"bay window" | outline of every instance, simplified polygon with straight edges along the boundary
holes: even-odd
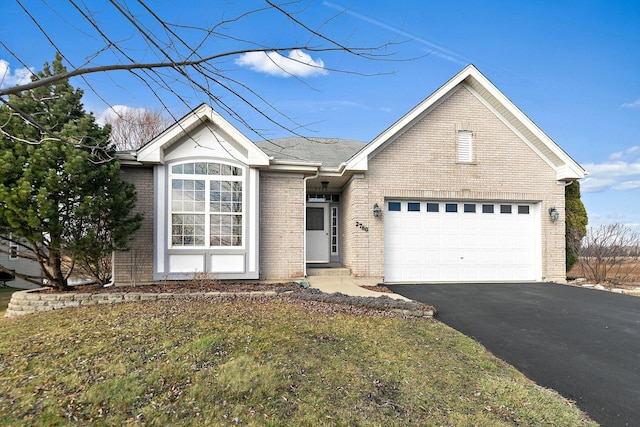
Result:
[[[243,220],[244,216],[243,185],[243,168],[220,163],[204,162],[191,162],[171,166],[171,185],[170,205],[171,209],[171,247],[202,247],[206,248],[225,247],[243,247]]]

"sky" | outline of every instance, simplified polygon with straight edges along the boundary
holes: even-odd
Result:
[[[285,8],[306,27],[356,50],[357,55],[321,48],[329,43],[299,26],[261,1],[97,0],[36,0],[0,1],[0,89],[16,85],[53,60],[56,50],[62,51],[67,68],[125,63],[132,57],[136,62],[157,62],[167,52],[187,58],[185,47],[195,48],[198,56],[220,55],[205,72],[219,83],[196,76],[194,86],[169,70],[142,80],[123,70],[72,78],[72,84],[85,90],[84,107],[100,118],[111,108],[165,109],[177,118],[206,101],[253,141],[296,134],[370,141],[467,65],[472,63],[503,93],[589,173],[580,183],[591,226],[617,222],[640,230],[640,2],[615,0],[463,1],[408,0],[404,1],[362,0],[301,1],[288,4]],[[155,37],[154,42],[142,39],[138,30],[116,9],[118,5]],[[141,5],[146,5],[172,26],[162,28]],[[269,51],[230,54],[248,49]],[[199,28],[211,29],[207,38]],[[97,25],[90,25],[86,15]]]

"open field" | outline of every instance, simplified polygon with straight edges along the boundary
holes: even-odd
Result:
[[[417,318],[407,319],[369,310],[361,314],[341,305],[282,298],[232,298],[225,300],[202,298],[68,309],[0,321],[0,425],[130,425],[139,423],[146,425],[453,425],[544,425],[565,426],[594,425],[578,409],[554,392],[539,387],[468,338],[436,321]]]
[[[617,287],[633,287],[640,286],[640,260],[631,257],[621,260],[615,260],[620,265],[615,265],[607,276],[613,278]],[[568,277],[577,278],[585,278],[590,279],[588,271],[583,269],[579,260],[567,274]],[[607,267],[603,262],[603,266]],[[621,280],[614,280],[618,278]]]

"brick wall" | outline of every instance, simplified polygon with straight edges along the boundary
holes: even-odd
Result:
[[[115,283],[121,285],[148,282],[153,281],[154,215],[154,202],[153,169],[122,166],[122,176],[124,180],[131,182],[135,185],[138,198],[134,212],[139,212],[143,214],[143,220],[141,228],[134,234],[130,250],[125,252],[114,252],[115,276]]]
[[[363,179],[354,179],[345,189],[343,196],[345,215],[343,259],[345,266],[350,268],[355,276],[384,276],[384,235],[383,220],[373,218],[372,209],[374,202],[384,208],[383,201],[390,198],[495,200],[514,201],[540,201],[542,216],[542,280],[559,281],[565,280],[564,223],[561,219],[553,224],[546,213],[550,207],[556,207],[564,219],[564,188],[556,182],[554,170],[546,163],[513,132],[463,86],[369,161],[368,170]],[[470,127],[473,132],[474,160],[472,164],[456,163],[456,131],[461,127]],[[362,222],[370,229],[366,233],[353,226],[356,220]]]
[[[305,208],[304,193],[304,179],[298,175],[273,174],[261,172],[260,177],[260,278],[264,280],[290,279],[303,277],[304,271],[304,212]]]

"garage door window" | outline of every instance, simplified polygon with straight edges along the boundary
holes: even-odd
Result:
[[[458,210],[458,205],[456,204],[447,203],[445,207],[446,212],[449,213],[456,213]]]
[[[388,211],[398,211],[398,213],[401,209],[401,205],[400,202],[388,202]]]
[[[518,206],[518,214],[529,214],[529,206],[525,205],[522,205]]]
[[[512,212],[512,206],[510,205],[501,205],[500,208],[500,213],[503,214],[511,214]]]
[[[476,211],[476,205],[474,204],[464,204],[464,212],[467,213],[475,213]]]
[[[409,202],[408,205],[408,211],[411,212],[419,212],[420,210],[420,203],[414,202]]]
[[[427,212],[439,212],[439,204],[437,203],[427,203]]]
[[[494,205],[490,204],[483,204],[482,208],[482,212],[484,213],[493,214],[494,212]]]

